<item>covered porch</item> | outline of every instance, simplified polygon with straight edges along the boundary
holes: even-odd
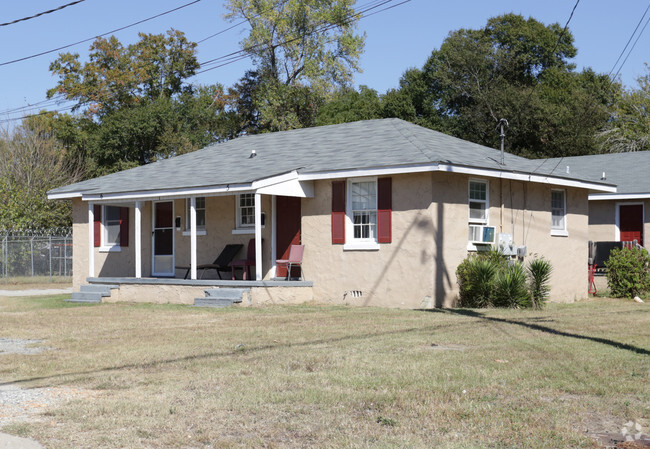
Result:
[[[76,244],[83,237],[86,241],[80,247],[87,246],[87,263],[77,288],[86,283],[120,285],[120,292],[134,289],[136,285],[147,286],[162,286],[167,290],[235,287],[263,289],[311,286],[305,283],[287,280],[286,268],[275,264],[277,259],[286,258],[291,244],[300,244],[301,212],[301,198],[313,197],[313,185],[309,182],[300,182],[295,172],[275,178],[238,186],[233,185],[184,190],[95,195],[84,195],[73,202],[77,215],[88,214],[80,230],[81,220],[76,221]],[[233,280],[231,273],[200,269],[201,265],[212,264],[227,245],[241,248],[233,258],[241,262],[247,259],[247,253],[252,255],[242,267],[245,272],[250,264],[251,276],[245,281],[241,280],[242,270],[237,271],[237,279]],[[295,274],[289,278],[297,279],[299,275]],[[248,252],[249,243],[254,251]]]

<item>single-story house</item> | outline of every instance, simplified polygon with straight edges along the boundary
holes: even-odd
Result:
[[[593,241],[636,241],[642,246],[650,249],[650,244],[645,237],[650,229],[650,151],[616,153],[548,159],[546,163],[552,167],[557,166],[559,171],[566,172],[580,176],[587,176],[616,184],[617,192],[593,192],[589,194],[589,239]]]
[[[73,201],[74,289],[87,283],[117,286],[105,300],[190,302],[208,286],[224,289],[233,286],[249,288],[248,304],[310,301],[412,308],[452,306],[457,296],[456,267],[470,252],[501,241],[513,254],[542,255],[553,263],[551,300],[570,301],[587,297],[588,195],[617,192],[614,184],[598,177],[553,172],[553,165],[500,152],[397,119],[381,119],[241,137],[193,152],[128,170],[54,189],[48,198]],[[251,238],[255,244],[253,281],[201,279],[196,265],[211,262],[227,244],[242,243],[241,257],[246,257],[246,246]],[[287,255],[290,244],[300,242],[305,246],[303,269],[305,282],[278,280],[275,260]],[[174,267],[191,266],[189,279],[183,279],[185,272]]]

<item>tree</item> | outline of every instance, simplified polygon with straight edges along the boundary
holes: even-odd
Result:
[[[196,56],[196,44],[188,41],[182,32],[173,29],[166,32],[167,36],[139,33],[140,41],[125,48],[114,36],[107,39],[98,37],[90,47],[89,61],[82,65],[77,54],[65,53],[50,64],[50,71],[59,77],[57,86],[47,91],[48,99],[58,94],[69,100],[77,101],[75,109],[84,108],[89,116],[102,115],[120,108],[139,105],[145,100],[152,101],[161,97],[169,98],[192,88],[182,82],[195,73],[199,66]]]
[[[600,142],[603,152],[622,152],[650,150],[650,66],[646,65],[647,73],[637,79],[638,88],[623,91],[620,99],[613,105],[610,120],[599,135]]]
[[[318,106],[330,96],[336,87],[350,86],[354,72],[359,70],[358,59],[363,49],[365,37],[353,33],[358,18],[353,9],[354,0],[228,0],[225,5],[228,11],[225,17],[232,21],[244,19],[250,25],[250,34],[241,43],[242,51],[252,57],[256,70],[247,74],[240,83],[241,87],[246,86],[248,91],[254,93],[250,98],[255,108],[246,110],[247,115],[259,116],[257,131],[273,131],[313,125]],[[252,80],[257,86],[249,86]]]
[[[496,126],[500,118],[507,118],[510,124],[507,134],[507,149],[516,154],[538,157],[588,153],[597,151],[593,134],[605,123],[608,105],[612,102],[618,85],[611,85],[606,75],[599,75],[588,69],[578,74],[569,60],[577,54],[571,33],[562,29],[559,24],[544,25],[532,18],[525,19],[513,13],[489,19],[485,27],[479,30],[463,29],[451,32],[438,50],[434,50],[421,71],[409,71],[403,76],[400,92],[407,96],[400,101],[411,108],[401,109],[414,116],[422,124],[494,148],[500,143]]]
[[[195,150],[209,144],[232,136],[232,120],[225,112],[228,98],[221,85],[193,86],[185,82],[199,67],[195,54],[196,43],[188,42],[182,32],[171,30],[164,35],[141,34],[138,42],[125,47],[114,37],[107,39],[99,38],[91,45],[88,63],[81,64],[78,54],[63,54],[49,66],[53,73],[59,76],[57,86],[48,91],[48,96],[61,95],[66,99],[76,101],[75,109],[85,112],[81,116],[58,115],[51,117],[56,135],[69,153],[75,153],[86,162],[89,175],[96,176],[148,163],[163,158]]]
[[[71,225],[71,206],[70,202],[48,201],[47,190],[81,180],[82,175],[79,165],[70,162],[60,144],[54,136],[49,122],[38,117],[23,120],[22,124],[12,130],[4,128],[0,137],[0,228],[9,230],[22,229],[46,229]]]
[[[382,112],[381,101],[377,91],[361,85],[358,92],[354,89],[344,88],[339,91],[332,100],[327,103],[320,108],[316,121],[317,126],[351,122],[355,121],[382,118]]]

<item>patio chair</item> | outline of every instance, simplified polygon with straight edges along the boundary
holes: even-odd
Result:
[[[220,272],[227,272],[231,271],[230,264],[239,251],[243,248],[243,244],[227,244],[213,263],[198,265],[197,270],[202,270],[201,277],[202,278],[205,271],[213,269],[217,272],[218,279],[222,279]],[[176,266],[175,269],[185,269],[187,270],[183,279],[187,279],[191,271],[191,267],[185,266]]]
[[[298,266],[300,270],[299,275],[299,279],[302,279],[302,262],[304,250],[304,245],[291,245],[289,254],[288,259],[282,259],[276,260],[276,265],[285,265],[287,268],[287,275],[286,280],[289,280],[291,276],[291,271],[293,266]]]
[[[250,267],[256,265],[255,239],[250,239],[247,250],[247,259],[242,259],[234,260],[230,263],[232,275],[232,280],[236,280],[236,275],[235,277],[236,270],[241,268],[243,271],[242,279],[245,280],[249,279],[251,275]]]

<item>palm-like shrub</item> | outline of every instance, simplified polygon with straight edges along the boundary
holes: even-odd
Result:
[[[516,262],[501,270],[496,277],[494,285],[493,305],[497,307],[506,307],[519,308],[530,307],[531,302],[529,293],[526,283],[526,276],[522,263]]]
[[[532,308],[541,309],[549,297],[550,291],[550,279],[552,270],[552,266],[550,262],[543,258],[536,258],[529,263],[527,268],[529,280],[530,297]]]

